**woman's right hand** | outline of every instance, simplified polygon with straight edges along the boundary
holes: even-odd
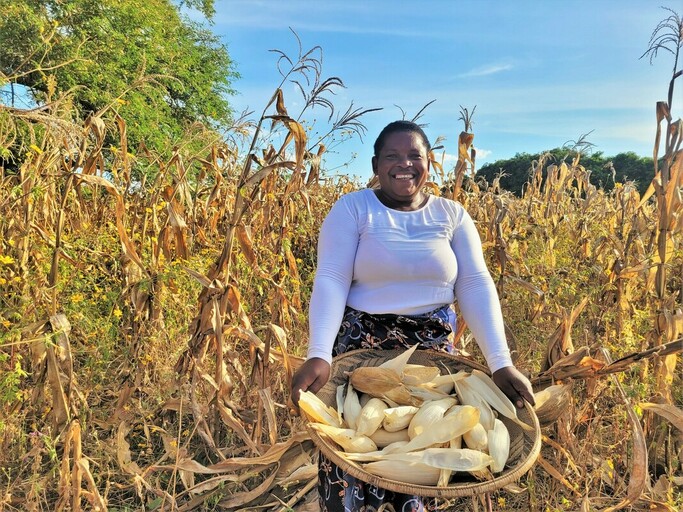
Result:
[[[325,360],[318,358],[312,358],[305,361],[293,376],[292,383],[292,401],[298,408],[298,404],[300,391],[310,391],[314,393],[321,389],[329,379],[330,375],[330,364]]]

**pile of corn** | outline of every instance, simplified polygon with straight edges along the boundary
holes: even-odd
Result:
[[[477,370],[442,375],[438,367],[407,364],[414,348],[376,367],[360,367],[348,373],[348,381],[338,387],[336,396],[337,408],[329,407],[311,392],[301,392],[299,405],[309,420],[311,428],[328,437],[342,448],[341,456],[357,464],[367,472],[383,478],[415,485],[447,486],[455,472],[467,472],[480,479],[491,479],[503,470],[508,459],[510,447],[510,437],[507,427],[497,416],[503,415],[527,430],[533,429],[518,418],[516,408],[485,373]]]

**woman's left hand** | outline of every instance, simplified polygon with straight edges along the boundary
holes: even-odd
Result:
[[[519,409],[524,408],[524,399],[532,405],[536,405],[531,385],[528,379],[518,370],[513,366],[509,366],[500,369],[493,373],[492,378],[495,383],[514,404]]]

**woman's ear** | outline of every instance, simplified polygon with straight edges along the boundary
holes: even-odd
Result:
[[[377,175],[377,157],[375,156],[373,156],[371,162],[372,162],[372,166],[373,174]]]

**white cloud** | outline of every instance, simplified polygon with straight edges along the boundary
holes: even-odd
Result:
[[[491,65],[482,66],[471,70],[464,73],[459,76],[461,77],[472,77],[487,76],[506,71],[512,70],[514,66],[511,64],[489,64]]]

